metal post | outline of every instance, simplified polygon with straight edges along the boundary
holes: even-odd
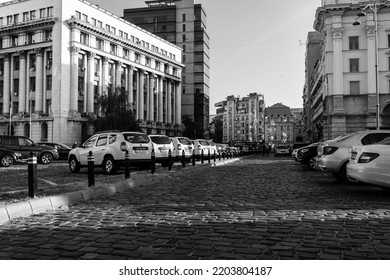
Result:
[[[92,151],[90,151],[87,158],[88,162],[88,187],[93,187],[95,186],[95,182],[94,165],[94,157]]]
[[[201,153],[201,164],[204,164],[204,153],[202,148]]]
[[[172,167],[172,154],[171,149],[169,149],[168,156],[168,170],[171,171]]]
[[[32,151],[31,151],[27,162],[28,164],[28,193],[30,198],[34,198],[34,191],[38,190],[37,179],[37,159],[34,152]]]
[[[218,151],[218,160],[221,161],[221,151]]]
[[[128,150],[126,150],[125,155],[125,180],[131,179],[130,178],[130,156]]]
[[[210,149],[208,149],[208,163],[210,163],[211,159]]]
[[[223,160],[225,160],[225,151],[223,151],[222,156]]]
[[[182,163],[182,167],[185,167],[185,163],[186,159],[185,158],[185,152],[183,148],[182,155],[182,160],[181,158]]]
[[[151,157],[151,174],[154,174],[155,172],[156,166],[155,153],[154,148],[152,148]]]
[[[195,166],[195,150],[194,148],[192,155],[192,166]]]
[[[216,151],[214,150],[213,159],[215,164],[216,160]]]

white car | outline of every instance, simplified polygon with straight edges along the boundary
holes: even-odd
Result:
[[[152,141],[155,154],[156,162],[160,163],[164,166],[168,166],[169,162],[168,163],[169,157],[169,151],[171,151],[171,155],[173,159],[174,146],[172,142],[168,136],[164,135],[149,135],[149,137]]]
[[[282,155],[286,156],[290,154],[289,149],[287,146],[288,145],[282,144],[278,144],[277,146],[276,144],[275,151],[275,156],[284,156]]]
[[[115,174],[117,170],[120,166],[124,166],[126,149],[129,153],[131,165],[141,166],[145,166],[150,164],[151,159],[152,143],[149,137],[145,133],[137,132],[102,132],[92,136],[80,147],[73,148],[69,153],[68,159],[70,171],[74,173],[79,172],[80,168],[88,166],[88,158],[89,152],[92,152],[94,159],[94,166],[102,166],[105,173],[110,174]]]
[[[347,167],[347,175],[349,179],[380,186],[386,188],[390,188],[390,137],[381,141],[376,144],[364,146],[354,146],[351,151],[351,155]]]
[[[196,140],[191,140],[191,141],[194,146],[195,152],[195,156],[196,158],[200,158],[201,156],[202,150],[203,152],[204,158],[208,158],[209,151],[211,157],[211,148],[210,144],[207,140],[203,139],[194,139]]]
[[[324,171],[331,172],[334,177],[342,181],[346,182],[350,181],[347,176],[346,167],[348,163],[352,146],[358,146],[374,144],[390,136],[390,130],[367,130],[365,131],[359,131],[351,133],[335,139],[319,143],[317,150],[317,158],[316,156],[317,169]]]
[[[194,147],[189,138],[185,137],[170,137],[171,141],[173,144],[174,148],[173,157],[177,160],[181,160],[184,150],[184,154],[187,162],[188,160],[188,163],[191,159],[194,148]]]
[[[218,154],[218,150],[217,146],[212,140],[208,140],[208,141],[210,145],[210,151],[211,157],[213,157],[215,152],[216,156]]]

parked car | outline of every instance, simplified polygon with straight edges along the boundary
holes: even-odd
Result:
[[[59,155],[57,149],[46,145],[40,145],[36,143],[32,140],[24,136],[6,135],[0,135],[0,148],[4,148],[15,151],[21,154],[23,159],[27,159],[30,155],[30,151],[34,152],[37,158],[38,162],[43,164],[47,164],[51,163],[54,159],[58,159]]]
[[[367,130],[365,131],[360,131],[352,133],[324,142],[320,142],[317,151],[317,155],[316,159],[317,163],[317,168],[323,171],[331,172],[334,177],[342,181],[348,182],[349,181],[347,176],[346,167],[349,161],[351,146],[362,146],[374,144],[390,136],[390,130]]]
[[[13,165],[14,164],[23,162],[23,158],[21,154],[17,152],[4,148],[0,148],[0,166],[3,167],[9,167]]]
[[[297,160],[301,163],[309,166],[309,168],[314,170],[316,165],[316,159],[317,153],[318,143],[313,143],[309,145],[298,149],[297,150]]]
[[[218,152],[217,145],[212,141],[214,140],[208,140],[208,141],[210,145],[210,152],[211,156],[212,156],[215,154],[213,153],[218,154]]]
[[[308,144],[306,143],[296,143],[291,147],[290,148],[291,157],[292,157],[297,161],[298,161],[297,156],[296,158],[298,150],[301,148],[308,146]]]
[[[390,188],[390,138],[386,138],[376,144],[361,146],[356,146],[352,147],[351,153],[347,167],[347,175],[349,179],[376,185],[386,188]]]
[[[207,140],[203,139],[196,139],[191,141],[194,147],[195,153],[195,157],[199,159],[201,156],[202,150],[203,152],[204,158],[208,158],[208,153],[210,152],[210,157],[211,155],[211,151],[210,151],[211,147],[209,142]]]
[[[183,152],[184,150],[184,154],[187,161],[190,161],[193,153],[194,147],[190,139],[186,137],[170,137],[174,147],[174,151],[173,155],[176,160],[181,160]]]
[[[277,144],[275,147],[275,156],[286,156],[290,154],[289,149],[287,146],[288,145],[282,144]]]
[[[68,158],[69,153],[71,149],[72,148],[64,144],[59,143],[47,142],[38,142],[39,145],[44,145],[56,148],[58,152],[59,156],[58,159],[65,160],[69,159]]]
[[[219,152],[221,153],[226,152],[229,146],[227,145],[229,144],[217,143],[216,142],[217,150],[218,154]]]
[[[130,158],[130,165],[135,166],[146,166],[150,164],[152,147],[152,142],[148,136],[144,133],[138,132],[101,132],[92,136],[80,147],[73,148],[69,153],[69,159],[68,159],[70,171],[74,173],[79,172],[80,168],[88,166],[88,158],[89,152],[93,153],[95,166],[102,166],[105,173],[110,174],[115,174],[120,166],[124,166],[126,149],[128,151]]]
[[[164,135],[149,135],[149,137],[152,141],[155,154],[156,162],[160,163],[164,166],[168,166],[169,162],[168,163],[169,157],[169,151],[171,151],[171,155],[173,156],[174,147],[173,144],[168,136]]]

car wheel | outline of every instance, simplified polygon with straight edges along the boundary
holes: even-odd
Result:
[[[315,157],[313,157],[309,159],[308,165],[311,170],[315,170],[315,168],[316,162]]]
[[[340,169],[339,176],[339,180],[345,183],[354,183],[354,181],[350,180],[347,175],[347,169],[346,171],[347,164],[348,162],[344,164],[343,165]]]
[[[0,162],[0,166],[5,167],[9,167],[13,165],[14,164],[14,160],[12,156],[8,155],[5,155],[1,157]]]
[[[69,168],[72,173],[78,173],[80,170],[80,164],[77,160],[75,156],[71,156],[69,159]]]
[[[52,154],[48,153],[46,153],[46,152],[42,154],[40,158],[40,162],[43,164],[49,164],[53,161],[53,157]]]
[[[106,156],[103,162],[103,169],[105,173],[111,175],[116,173],[117,171],[117,165],[114,160],[112,156]]]

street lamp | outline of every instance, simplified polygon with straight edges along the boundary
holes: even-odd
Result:
[[[357,26],[361,25],[361,22],[357,20],[361,17],[367,16],[365,10],[369,10],[373,12],[373,17],[375,25],[375,76],[376,98],[376,129],[379,130],[380,128],[379,118],[380,112],[379,86],[378,62],[378,20],[377,16],[378,8],[378,4],[379,3],[375,2],[367,5],[363,8],[361,12],[357,15],[358,17],[353,24],[353,26]]]

